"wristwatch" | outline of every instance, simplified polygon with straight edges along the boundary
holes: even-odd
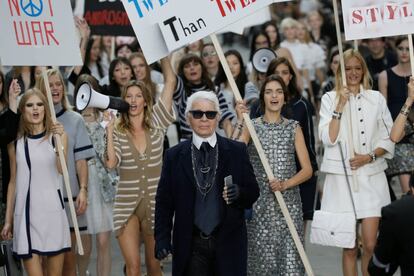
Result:
[[[374,162],[375,162],[376,158],[376,156],[375,151],[373,151],[369,153],[369,155],[371,158],[371,163]]]

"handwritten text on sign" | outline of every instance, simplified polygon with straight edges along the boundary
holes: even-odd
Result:
[[[414,0],[409,1],[371,0],[367,0],[363,1],[359,0],[348,0],[342,2],[346,39],[349,40],[388,36],[401,35],[413,33],[414,27]]]
[[[122,0],[141,47],[148,62],[152,63],[167,55],[172,49],[176,49],[178,44],[171,45],[167,46],[164,40],[166,34],[162,35],[159,24],[162,24],[163,32],[169,32],[170,40],[175,41],[173,29],[175,29],[176,36],[181,37],[179,45],[184,45],[188,41],[193,41],[208,35],[224,27],[248,14],[260,9],[268,5],[274,1],[266,0],[165,0]],[[165,21],[170,22],[165,25],[162,23]]]
[[[194,17],[194,13],[189,14],[187,13],[181,13],[183,17],[178,17],[175,15],[163,21],[160,25],[161,30],[166,40],[167,46],[170,51],[177,49],[185,44],[190,43],[222,28],[228,25],[227,20],[222,20],[221,24],[209,24],[208,28],[206,22],[218,23],[215,19],[230,17],[234,14],[240,13],[242,9],[250,7],[257,0],[210,0],[214,2],[208,7],[213,13],[216,12],[215,16],[209,15],[211,16],[205,16],[200,13],[198,18]],[[171,34],[175,41],[170,40]],[[177,13],[180,9],[176,9]],[[199,31],[199,35],[195,34]]]
[[[2,0],[0,3],[0,17],[2,21],[0,25],[0,32],[2,36],[0,43],[0,54],[2,65],[75,65],[82,64],[77,37],[75,32],[72,11],[69,1],[51,0]]]
[[[19,45],[35,46],[38,45],[51,45],[52,43],[59,46],[59,42],[56,38],[54,31],[53,22],[49,20],[42,20],[37,19],[44,13],[48,13],[49,17],[53,17],[53,9],[51,0],[48,0],[48,2],[28,0],[27,1],[21,0],[8,0],[8,3],[10,15],[13,19],[13,25],[17,43]]]
[[[162,12],[159,17],[160,19],[159,25],[169,51],[175,50],[187,44],[195,41],[211,34],[233,23],[242,19],[264,7],[270,4],[273,1],[253,0],[212,0],[192,1],[190,2],[182,0],[177,2],[174,6]],[[190,10],[193,12],[188,12]]]

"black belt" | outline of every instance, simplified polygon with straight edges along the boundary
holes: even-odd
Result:
[[[208,235],[203,232],[196,227],[194,227],[193,232],[193,236],[198,237],[204,240],[208,240],[215,237],[216,230],[212,230],[214,231]]]

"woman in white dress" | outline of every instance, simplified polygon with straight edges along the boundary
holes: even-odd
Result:
[[[62,125],[57,123],[53,126],[46,99],[38,89],[29,89],[20,100],[19,109],[21,115],[18,138],[15,143],[9,143],[8,150],[10,158],[11,174],[8,190],[6,217],[6,222],[1,233],[3,239],[9,239],[13,237],[13,253],[22,259],[27,275],[43,275],[41,262],[42,256],[47,257],[47,275],[52,276],[62,275],[64,252],[70,251],[71,244],[68,220],[64,208],[60,176],[62,172],[58,156],[54,149],[55,142],[51,135],[61,135],[64,153],[66,156],[67,138]]]
[[[341,77],[340,66],[336,75],[335,91],[329,92],[323,96],[320,113],[319,136],[324,145],[325,152],[320,170],[326,173],[321,209],[325,211],[341,213],[348,212],[354,213],[348,189],[340,151],[340,146],[343,153],[351,187],[357,218],[361,220],[363,245],[362,266],[363,275],[368,275],[367,266],[373,252],[376,242],[378,226],[381,214],[381,208],[390,202],[387,180],[384,171],[387,166],[385,158],[392,158],[394,151],[394,145],[389,136],[393,122],[384,97],[377,91],[370,90],[370,76],[362,56],[357,51],[350,49],[344,53],[347,87],[344,87]],[[343,249],[343,275],[357,275],[357,250],[356,246],[352,249]],[[348,134],[353,136],[353,145],[349,144]],[[355,153],[353,158],[349,157],[351,148]],[[353,180],[352,172],[356,175],[356,184]],[[352,118],[349,125],[349,112]]]

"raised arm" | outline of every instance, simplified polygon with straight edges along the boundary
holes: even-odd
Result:
[[[332,143],[337,140],[340,128],[341,119],[344,109],[345,106],[348,101],[350,95],[350,91],[346,88],[345,88],[341,91],[340,96],[340,98],[334,110],[335,114],[332,118],[329,124],[329,138],[331,142]]]
[[[173,100],[173,95],[175,91],[177,83],[177,79],[175,74],[171,65],[170,58],[168,57],[164,57],[161,61],[161,66],[164,78],[164,85],[163,90],[161,95],[161,99],[164,104],[167,108],[169,112],[171,112],[173,107],[172,108]]]
[[[108,125],[106,127],[106,152],[105,165],[108,169],[112,169],[116,167],[119,162],[119,161],[116,155],[114,143],[114,131],[115,117],[111,112],[107,111],[105,111],[104,115],[104,119],[105,121],[109,121]]]
[[[245,103],[245,101],[237,101],[236,104],[235,108],[237,115],[237,122],[234,127],[232,134],[228,137],[230,137],[230,139],[242,142],[246,144],[248,144],[250,140],[250,134],[246,126],[243,118],[243,114],[245,113],[249,114],[249,111]]]
[[[90,29],[88,24],[85,19],[77,17],[75,17],[75,24],[79,31],[80,35],[80,47],[82,59],[85,63],[86,49],[90,35]],[[79,75],[81,71],[83,66],[75,66],[73,72],[77,75]]]
[[[405,125],[412,105],[414,101],[414,79],[412,76],[408,85],[408,95],[404,105],[401,110],[399,114],[394,122],[390,135],[390,139],[395,143],[398,143],[405,135]]]

